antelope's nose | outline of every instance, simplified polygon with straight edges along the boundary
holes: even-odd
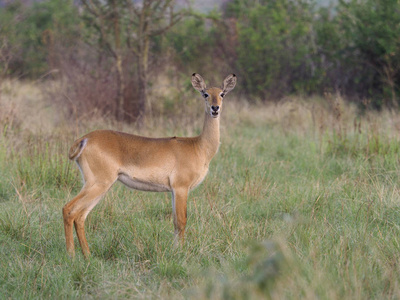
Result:
[[[219,111],[219,106],[211,106],[212,110],[216,112]]]

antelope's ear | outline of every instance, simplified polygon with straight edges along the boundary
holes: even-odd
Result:
[[[206,89],[206,85],[203,78],[198,74],[197,73],[193,73],[191,81],[194,88],[200,92],[204,93]]]
[[[222,89],[224,94],[226,94],[232,90],[233,90],[236,84],[237,80],[237,78],[235,74],[230,74],[224,79],[223,83],[223,87]]]

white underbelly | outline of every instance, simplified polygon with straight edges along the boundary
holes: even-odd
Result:
[[[151,180],[141,180],[134,178],[131,177],[125,174],[121,174],[118,176],[118,180],[130,188],[143,191],[164,192],[170,191],[170,188],[162,184],[150,181]]]

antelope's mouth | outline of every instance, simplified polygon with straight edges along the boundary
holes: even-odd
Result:
[[[212,117],[216,118],[219,114],[220,113],[216,111],[212,111],[211,113]]]

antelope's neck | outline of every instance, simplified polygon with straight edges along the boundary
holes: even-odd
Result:
[[[200,144],[206,153],[206,157],[209,162],[217,152],[220,144],[220,136],[219,117],[215,118],[211,117],[209,113],[205,113],[205,119],[202,133],[200,136]]]

